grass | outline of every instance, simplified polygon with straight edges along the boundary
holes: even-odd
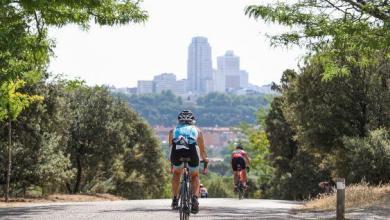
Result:
[[[386,184],[378,186],[370,186],[364,183],[363,184],[359,184],[347,186],[345,194],[346,196],[345,201],[345,205],[346,209],[351,208],[362,208],[374,206],[378,205],[379,206],[390,206],[390,184]],[[336,193],[331,194],[321,194],[316,198],[305,203],[303,210],[336,210]]]

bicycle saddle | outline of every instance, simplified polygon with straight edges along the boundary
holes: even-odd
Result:
[[[190,162],[191,160],[191,158],[183,158],[183,157],[179,159],[179,161],[184,162]]]

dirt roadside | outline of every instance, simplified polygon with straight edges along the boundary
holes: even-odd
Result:
[[[53,203],[74,202],[83,202],[106,201],[113,201],[124,200],[124,198],[117,196],[116,196],[109,194],[95,194],[91,195],[87,194],[78,194],[74,195],[60,194],[55,194],[44,197],[19,198],[12,198],[9,203],[4,202],[4,198],[0,198],[0,208],[19,207],[28,206],[43,203]]]

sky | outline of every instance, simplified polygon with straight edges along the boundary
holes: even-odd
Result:
[[[249,82],[256,85],[262,85],[279,81],[283,71],[288,68],[297,69],[297,64],[304,54],[303,48],[276,48],[270,46],[266,33],[277,33],[285,30],[273,24],[266,24],[244,15],[245,6],[265,1],[252,0],[144,0],[140,7],[149,12],[149,20],[142,24],[132,24],[111,27],[94,25],[86,31],[75,25],[69,25],[59,28],[50,28],[49,33],[56,43],[55,56],[50,63],[49,71],[58,74],[63,74],[70,78],[80,78],[84,80],[90,85],[113,85],[117,87],[133,87],[137,85],[137,80],[150,80],[156,75],[167,72],[176,74],[178,79],[187,78],[187,56],[189,45],[193,36],[202,36],[207,37],[212,49],[212,56],[213,68],[217,67],[216,58],[222,55],[228,50],[233,50],[236,55],[240,57],[241,69],[248,71],[249,75]]]

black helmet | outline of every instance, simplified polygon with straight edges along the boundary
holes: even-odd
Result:
[[[241,143],[236,143],[236,149],[240,149],[243,150],[243,147]]]
[[[182,123],[186,123],[191,124],[195,122],[195,117],[191,111],[189,110],[183,110],[183,111],[179,113],[178,117],[178,121]]]

